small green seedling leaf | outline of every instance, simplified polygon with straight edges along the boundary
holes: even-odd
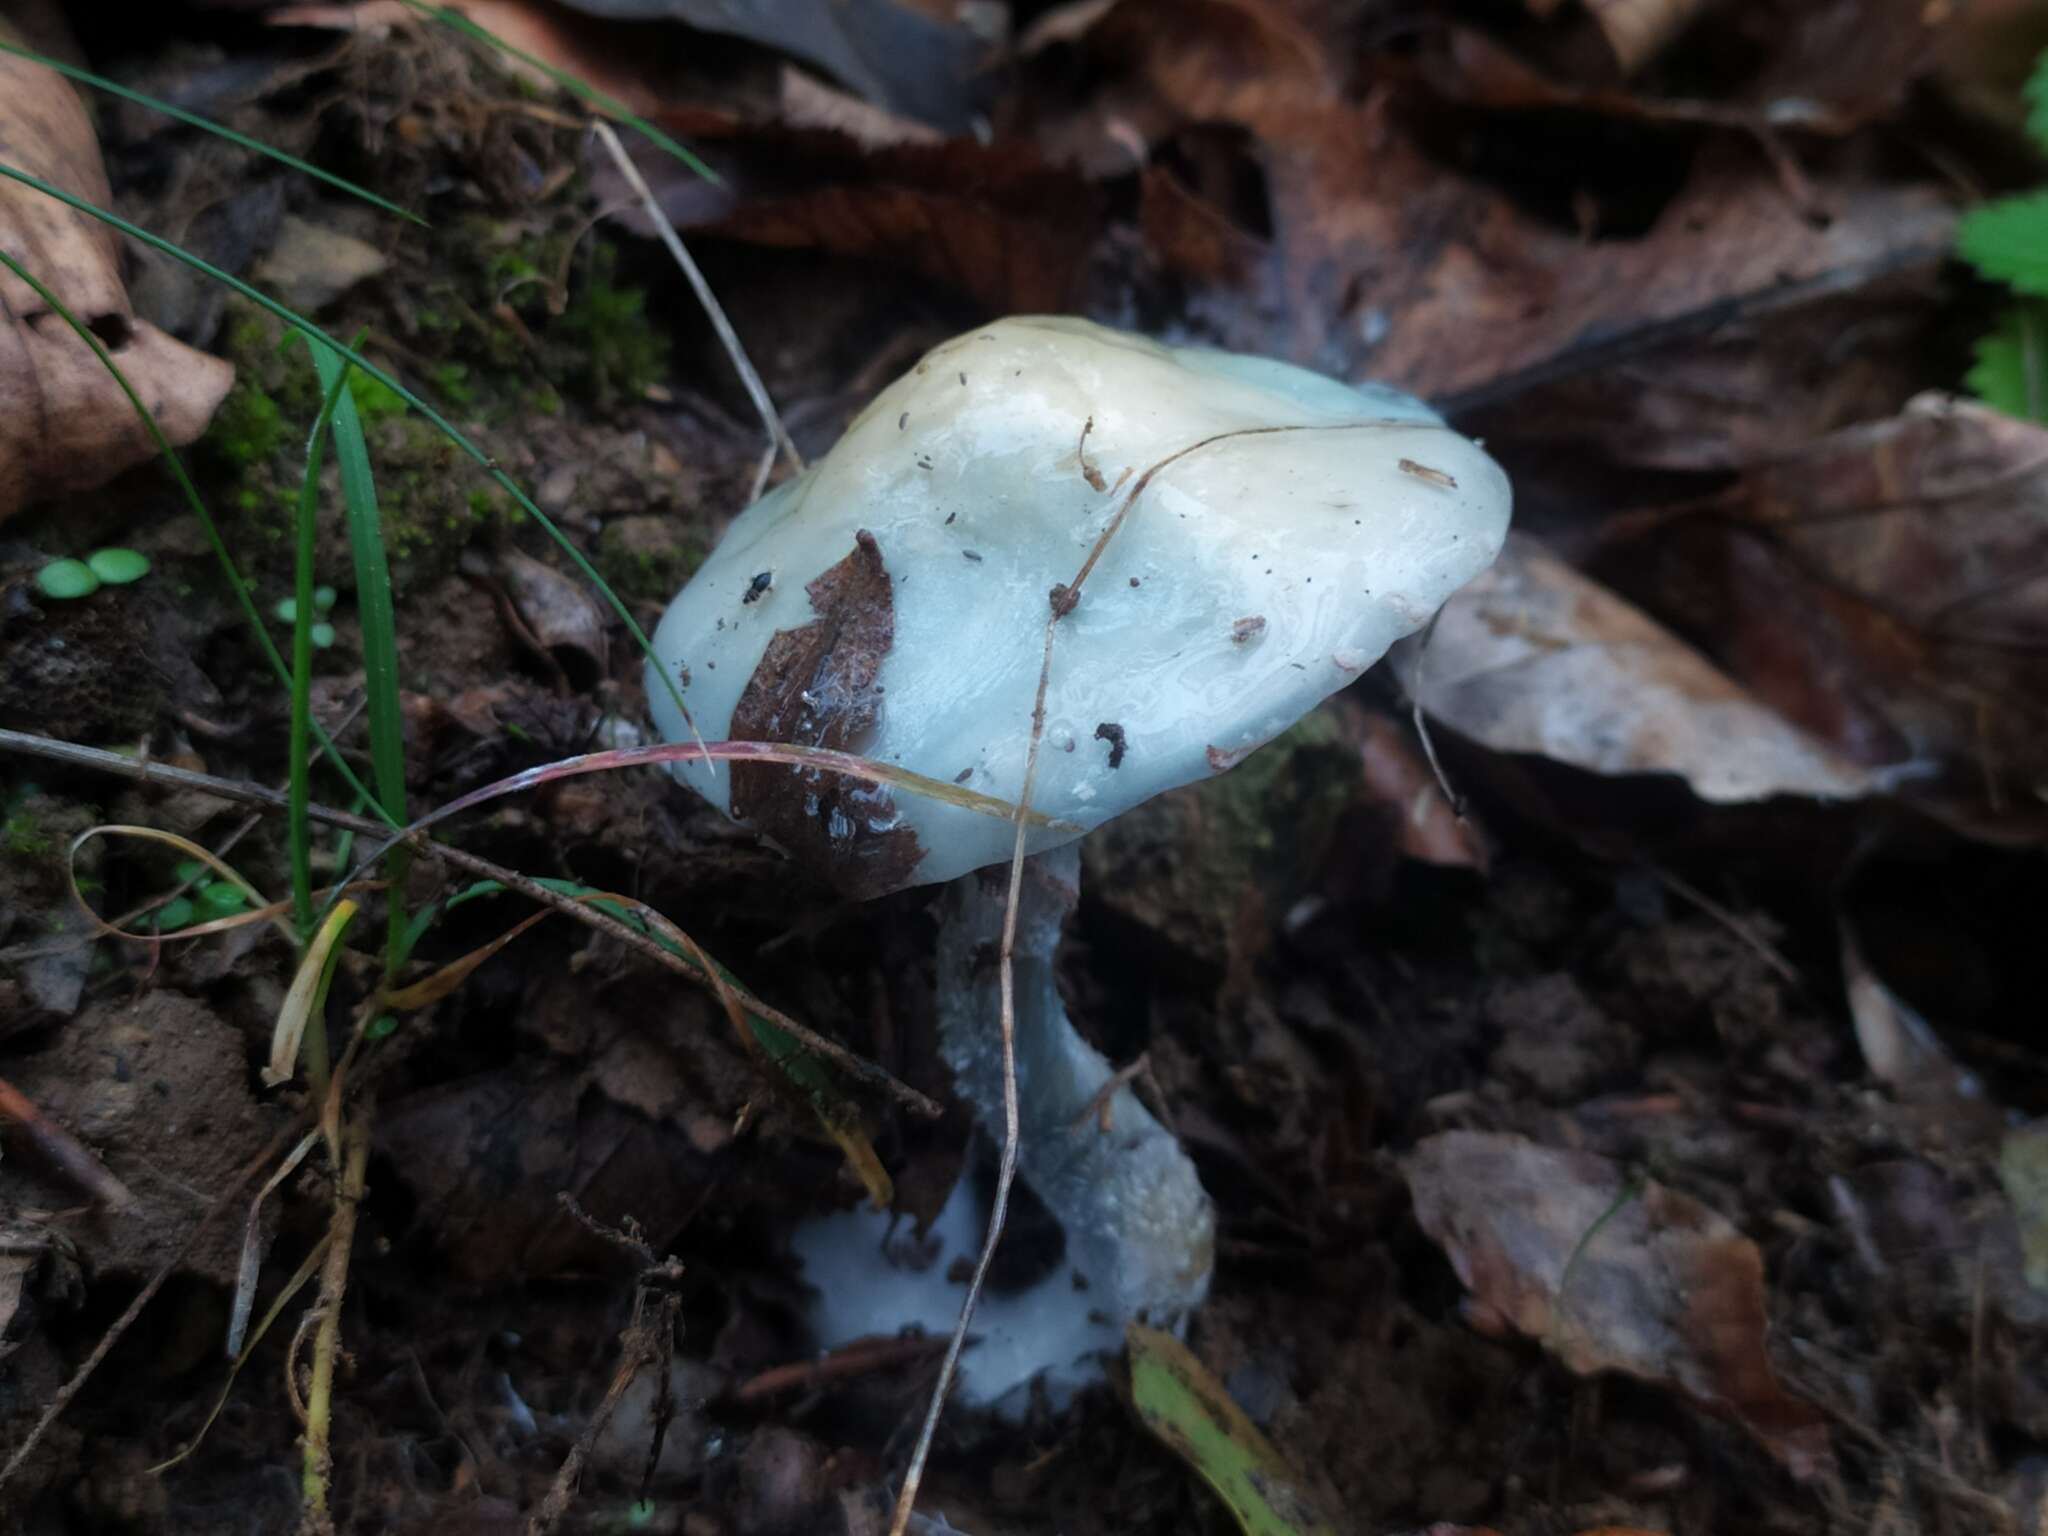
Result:
[[[166,903],[155,913],[153,925],[158,931],[182,929],[192,923],[195,911],[194,902],[184,897],[178,897]]]
[[[295,598],[286,597],[278,600],[272,610],[274,616],[283,623],[295,623],[297,610]]]
[[[316,612],[324,614],[330,612],[337,602],[337,593],[335,588],[329,585],[316,586],[313,595],[313,604]]]
[[[309,637],[314,648],[323,649],[331,647],[335,643],[336,633],[332,624],[323,621],[312,624],[309,628]]]
[[[2024,420],[2048,421],[2048,306],[2031,300],[2011,306],[2001,318],[1998,329],[1980,339],[1975,345],[1975,361],[1964,379],[1968,389],[1988,405]]]
[[[173,878],[181,883],[194,882],[206,874],[206,866],[197,860],[179,860],[173,867]]]
[[[247,896],[241,888],[229,881],[217,880],[200,887],[196,893],[198,904],[210,918],[229,915],[243,909],[247,904]]]
[[[1336,1527],[1315,1507],[1296,1474],[1192,1352],[1169,1334],[1134,1323],[1127,1328],[1134,1405],[1144,1426],[1191,1466],[1222,1498],[1247,1536],[1336,1536]]]
[[[2031,139],[2044,154],[2048,154],[2048,50],[2037,57],[2031,74],[2022,89],[2022,95],[2028,106],[2026,129]]]
[[[2021,294],[2048,297],[2048,190],[1991,201],[1966,213],[1957,225],[1957,252],[1985,277],[2005,282]]]
[[[107,547],[95,551],[87,557],[87,566],[102,583],[110,585],[123,585],[139,580],[151,570],[151,563],[147,557],[134,549],[123,547]]]
[[[63,601],[84,598],[97,590],[102,580],[85,562],[67,558],[49,562],[38,571],[35,578],[36,587],[46,598]]]

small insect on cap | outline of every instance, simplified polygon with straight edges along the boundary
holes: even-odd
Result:
[[[1076,319],[1029,317],[998,321],[939,346],[870,404],[825,458],[745,511],[663,617],[654,644],[705,736],[834,747],[1012,801],[1022,785],[1048,616],[1060,604],[1033,808],[1070,825],[1034,830],[1033,850],[1058,844],[1161,791],[1227,769],[1364,670],[1495,558],[1507,530],[1511,492],[1500,466],[1412,396],[1374,385],[1355,387],[1273,360],[1161,344]],[[678,777],[860,896],[951,877],[1010,856],[1013,828],[967,808],[808,769],[745,763],[708,775],[692,763]],[[659,679],[649,674],[652,713],[668,740],[689,735]]]

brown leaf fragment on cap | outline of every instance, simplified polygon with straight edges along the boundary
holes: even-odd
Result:
[[[815,620],[773,636],[733,711],[730,730],[735,739],[817,746],[858,753],[866,742],[879,710],[877,673],[895,638],[891,583],[875,538],[865,529],[857,531],[854,550],[806,585]],[[732,811],[828,878],[849,897],[866,899],[906,885],[924,852],[912,829],[899,823],[890,789],[818,770],[739,762],[732,767]]]

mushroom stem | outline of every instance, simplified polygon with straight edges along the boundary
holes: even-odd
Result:
[[[1070,845],[1033,856],[1024,865],[1014,946],[1014,1046],[1021,1139],[1018,1171],[1066,1233],[1068,1260],[1090,1285],[1077,1304],[1108,1314],[1119,1326],[1132,1320],[1174,1329],[1206,1295],[1213,1259],[1214,1220],[1212,1206],[1179,1142],[1145,1109],[1107,1060],[1078,1034],[1059,996],[1055,960],[1062,931],[1078,900],[1080,869],[1078,847]],[[996,961],[1007,906],[1007,870],[992,869],[953,880],[942,897],[938,948],[940,1049],[959,1093],[992,1136],[999,1136],[1005,1116],[1002,1050],[994,1022],[1001,1006]]]

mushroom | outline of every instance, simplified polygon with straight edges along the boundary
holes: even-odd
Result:
[[[1114,1351],[1128,1320],[1178,1327],[1207,1293],[1214,1215],[1188,1158],[1067,1019],[1054,979],[1055,946],[1079,890],[1075,837],[1155,794],[1226,770],[1353,679],[1492,561],[1506,532],[1511,493],[1501,468],[1414,397],[1376,385],[1351,386],[1277,361],[1157,343],[1076,319],[1031,317],[995,322],[937,347],[867,406],[826,457],[746,510],[664,615],[653,645],[704,735],[834,747],[1014,802],[1030,780],[1031,826],[1016,938],[1016,1058],[1022,1125],[1021,1176],[1065,1230],[1067,1265],[1030,1295],[991,1299],[975,1325],[984,1342],[962,1366],[963,1396],[993,1402],[1045,1364],[1044,1353],[1004,1344],[1058,1311],[1084,1320],[1070,1344]],[[858,897],[951,880],[940,902],[940,1045],[959,1091],[987,1127],[1004,1123],[994,955],[1003,922],[1015,827],[969,808],[807,769],[739,762],[678,769],[683,781]],[[827,1267],[821,1333],[872,1332],[894,1300],[850,1274],[882,1249],[874,1216],[844,1212],[799,1237],[808,1264]],[[692,730],[650,668],[650,708],[670,741]],[[938,1228],[949,1243],[973,1200],[964,1178]]]

